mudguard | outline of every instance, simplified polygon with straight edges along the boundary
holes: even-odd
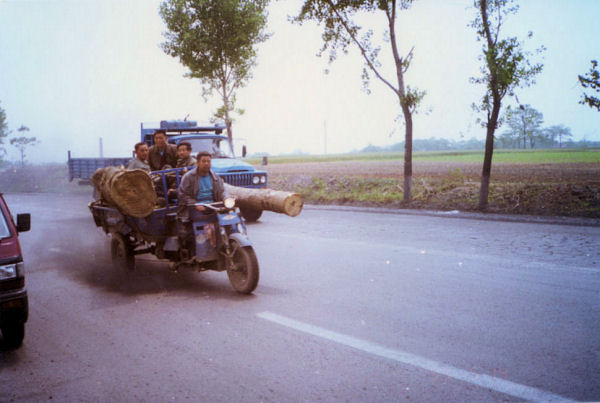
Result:
[[[229,235],[229,238],[232,239],[236,240],[242,247],[248,246],[252,246],[251,242],[247,236],[240,233],[233,233]]]

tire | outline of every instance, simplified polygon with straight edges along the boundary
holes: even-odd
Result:
[[[6,324],[1,328],[5,347],[11,348],[15,348],[19,347],[22,343],[25,335],[25,324],[20,322]]]
[[[231,285],[238,293],[249,294],[253,292],[258,285],[259,277],[259,268],[257,259],[254,251],[251,246],[241,247],[237,241],[231,239],[230,246],[234,252],[233,257],[233,267],[228,267],[227,272]]]
[[[111,255],[113,266],[120,271],[129,272],[133,271],[135,267],[135,261],[132,247],[128,239],[121,234],[113,232],[111,242]]]
[[[245,209],[240,208],[240,211],[244,219],[248,222],[256,222],[261,216],[263,211],[261,210],[247,209],[243,208]]]

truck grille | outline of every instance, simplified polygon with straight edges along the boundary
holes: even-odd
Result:
[[[229,174],[219,174],[223,179],[227,183],[234,186],[238,186],[247,187],[252,186],[252,181],[253,173],[237,173]]]

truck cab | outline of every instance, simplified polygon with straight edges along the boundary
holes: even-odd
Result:
[[[0,194],[0,329],[2,333],[2,346],[10,348],[15,348],[21,345],[25,334],[25,323],[28,318],[28,300],[27,291],[25,287],[24,264],[18,236],[19,232],[30,231],[30,214],[18,214],[16,226],[1,192]]]

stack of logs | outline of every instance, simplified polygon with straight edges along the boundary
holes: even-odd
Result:
[[[92,182],[101,198],[105,203],[117,207],[123,214],[139,218],[149,216],[156,206],[157,198],[152,179],[149,173],[140,169],[129,170],[118,167],[107,167],[96,170],[92,178]],[[300,194],[269,189],[249,189],[225,184],[225,194],[236,199],[236,205],[241,208],[245,208],[257,210],[266,210],[284,214],[294,217],[301,212],[303,205],[302,198]]]

